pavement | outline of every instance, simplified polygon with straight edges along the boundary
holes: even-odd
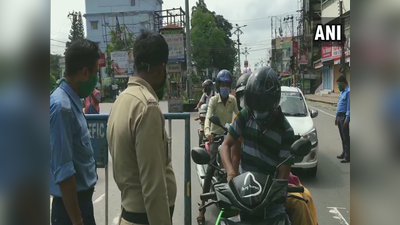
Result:
[[[350,164],[343,164],[335,157],[341,153],[341,143],[338,130],[334,123],[335,107],[330,105],[317,102],[308,102],[310,108],[319,110],[319,115],[314,120],[319,135],[318,172],[316,177],[310,177],[300,171],[294,171],[295,174],[299,176],[304,186],[310,190],[316,205],[320,225],[350,225]],[[183,180],[184,174],[184,121],[172,121],[172,160],[178,187],[178,192],[173,220],[175,225],[183,225],[184,205],[183,199],[184,195],[184,184]],[[105,222],[106,211],[105,208],[105,169],[98,169],[99,180],[93,198],[96,222],[99,225],[107,224]],[[109,178],[108,183],[108,224],[112,225],[117,224],[120,211],[120,193],[112,177],[112,167],[108,169]],[[196,174],[195,164],[192,161],[191,172],[192,180],[191,184],[192,192],[192,224],[195,225],[198,212],[198,197],[201,193],[201,189]],[[198,122],[194,121],[197,113],[191,113],[191,146],[195,148],[197,141],[197,134]],[[217,212],[215,207],[210,207],[206,213],[206,224],[214,224],[217,216]],[[101,113],[109,113],[113,103],[101,103]],[[163,112],[167,112],[167,102],[161,102],[160,105]]]
[[[311,95],[305,95],[305,97],[308,101],[312,102],[316,102],[328,104],[333,106],[337,106],[338,100],[338,96],[336,95],[328,96],[324,96],[309,94]]]

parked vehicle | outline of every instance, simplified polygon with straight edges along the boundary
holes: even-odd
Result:
[[[302,137],[311,140],[311,150],[309,154],[305,156],[301,156],[295,157],[295,163],[291,168],[297,168],[306,169],[310,175],[316,175],[317,172],[318,160],[317,156],[318,152],[318,139],[317,130],[312,119],[318,116],[318,111],[313,109],[309,108],[302,92],[299,88],[293,87],[281,86],[281,101],[280,105],[283,113],[291,125],[295,133],[297,139]]]
[[[287,179],[277,179],[277,173],[268,175],[251,172],[246,172],[234,178],[228,183],[222,183],[214,184],[214,191],[200,195],[200,199],[204,201],[212,200],[200,208],[200,210],[214,204],[221,210],[215,224],[218,225],[255,225],[259,224],[278,225],[286,225],[288,218],[283,216],[272,219],[257,221],[257,223],[242,220],[236,222],[229,220],[230,216],[235,215],[235,211],[240,211],[248,215],[253,215],[264,209],[271,204],[279,202],[283,196],[294,197],[286,193],[304,192],[304,187],[300,186],[289,186]],[[294,157],[303,157],[309,154],[311,150],[311,140],[302,138],[293,143],[291,150],[292,155],[283,161],[276,167],[276,171],[288,160]],[[192,160],[197,164],[202,165],[209,165],[210,158],[209,154],[202,148],[195,147],[191,151]],[[301,199],[307,202],[307,199]]]

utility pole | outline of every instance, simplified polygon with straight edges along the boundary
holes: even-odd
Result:
[[[248,25],[244,25],[240,26],[237,24],[236,25],[236,29],[233,33],[237,35],[237,46],[238,44],[237,49],[238,59],[238,63],[239,75],[241,72],[241,68],[240,53],[241,55],[240,50],[240,44],[241,46],[240,39],[240,35],[243,34],[242,30],[240,28],[246,27]]]
[[[193,94],[192,91],[192,69],[191,50],[190,31],[190,17],[189,4],[189,0],[185,0],[186,22],[185,21],[186,27],[186,47],[187,67],[187,88],[188,99],[192,99]]]
[[[345,78],[346,76],[346,60],[345,45],[345,41],[344,39],[341,43],[342,54],[341,57],[342,73]],[[345,19],[343,17],[343,1],[341,0],[339,0],[338,5],[339,3],[339,13],[340,17],[339,17],[341,21],[342,27],[345,28]],[[345,35],[343,34],[342,34],[343,36]],[[343,31],[345,30],[344,28]]]

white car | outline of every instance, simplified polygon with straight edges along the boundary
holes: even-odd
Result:
[[[303,94],[300,89],[296,87],[281,86],[281,100],[280,104],[283,112],[285,116],[291,125],[297,138],[307,138],[311,141],[312,147],[310,154],[304,157],[296,158],[295,163],[292,167],[297,168],[306,169],[310,175],[315,176],[317,172],[318,161],[317,157],[318,149],[318,140],[317,131],[312,119],[318,116],[318,111],[313,109],[309,109]]]

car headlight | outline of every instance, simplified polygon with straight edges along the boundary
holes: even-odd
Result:
[[[313,129],[302,136],[302,137],[310,140],[311,144],[311,145],[315,145],[317,142],[318,141],[317,132],[315,128],[313,128]]]

